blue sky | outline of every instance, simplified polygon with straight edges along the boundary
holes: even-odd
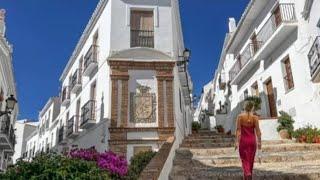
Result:
[[[19,119],[28,118],[36,120],[39,112],[50,96],[58,95],[60,87],[59,78],[96,5],[99,0],[0,0],[0,8],[6,9],[7,13],[6,23],[7,25],[7,38],[14,48],[13,57],[14,69],[18,91],[18,97],[20,109]],[[224,36],[228,29],[228,17],[234,17],[238,21],[249,0],[181,0],[181,14],[184,34],[185,46],[192,50],[192,56],[190,64],[190,71],[195,87],[194,92],[199,95],[203,85],[207,83],[212,77],[220,56]]]

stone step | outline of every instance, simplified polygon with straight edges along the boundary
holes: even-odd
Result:
[[[316,160],[320,160],[320,152],[318,151],[297,151],[295,152],[282,152],[266,153],[262,153],[261,163],[265,163],[286,162],[296,162]],[[240,162],[240,158],[238,154],[235,153],[230,155],[209,157],[207,156],[193,156],[192,160],[198,163],[198,162],[204,164],[208,166],[225,165],[239,165],[241,161]],[[256,157],[255,162],[257,163],[259,162],[257,156]]]
[[[289,162],[269,163],[255,164],[254,171],[253,179],[258,180],[316,180],[320,179],[320,160],[316,161],[311,161],[295,162],[291,163]],[[175,165],[172,170],[169,177],[170,180],[207,180],[231,180],[242,179],[242,168],[238,165],[232,166],[210,167],[203,165],[201,167],[187,166],[179,166]]]
[[[235,138],[210,138],[206,139],[199,138],[195,139],[186,139],[182,142],[186,144],[190,143],[194,144],[195,143],[214,143],[229,142],[235,142]]]
[[[232,142],[228,142],[212,143],[182,143],[180,147],[185,148],[217,148],[232,147],[234,146],[234,142],[230,141]]]
[[[231,137],[235,137],[234,135],[220,134],[208,134],[204,133],[202,134],[193,134],[187,137],[188,138],[190,139],[195,138],[200,138],[198,137],[205,138],[216,138]]]
[[[320,144],[302,144],[294,143],[274,144],[268,144],[262,143],[262,151],[265,152],[279,152],[298,151],[320,151]],[[190,151],[192,154],[202,156],[214,156],[222,154],[230,154],[235,153],[234,147],[229,147],[227,148],[209,148],[205,149],[193,148],[181,148],[177,149],[177,153],[181,152],[182,151]]]

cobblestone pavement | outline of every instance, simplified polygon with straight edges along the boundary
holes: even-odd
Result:
[[[169,177],[172,180],[204,180],[208,179],[213,180],[233,180],[242,179],[242,171],[238,153],[233,149],[234,136],[222,134],[218,134],[213,132],[202,131],[202,132],[187,137],[176,152],[172,170]],[[266,141],[261,144],[263,144],[261,164],[256,158],[253,180],[320,180],[320,144],[299,144],[292,141],[283,141]]]

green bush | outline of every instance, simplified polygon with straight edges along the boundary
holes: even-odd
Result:
[[[256,96],[247,96],[249,97],[245,98],[245,101],[249,101],[253,102],[254,106],[254,110],[257,111],[255,110],[260,110],[261,108],[261,103],[262,101],[260,97]]]
[[[134,180],[138,179],[140,174],[143,170],[148,164],[151,160],[156,154],[156,152],[148,151],[147,152],[143,152],[139,153],[131,158],[130,163],[129,170],[126,179],[129,180]]]
[[[278,132],[284,129],[288,131],[288,132],[291,137],[294,130],[294,128],[293,123],[295,122],[289,114],[283,111],[279,111],[280,115],[278,118],[279,127],[278,125],[277,130]]]
[[[198,131],[201,127],[200,123],[198,122],[194,122],[196,121],[192,122],[192,130],[194,131]]]
[[[81,180],[85,179],[96,180],[107,180],[111,179],[107,172],[107,171],[102,170],[93,162],[77,159],[72,159],[64,156],[53,154],[42,154],[37,156],[30,162],[20,161],[15,165],[9,168],[4,174],[0,174],[0,179],[5,180],[68,180]]]

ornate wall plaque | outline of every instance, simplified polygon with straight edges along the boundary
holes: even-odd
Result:
[[[150,92],[151,88],[147,86],[145,86],[138,84],[137,88],[135,92],[130,93],[130,122],[135,123],[152,123],[156,122],[156,98],[155,93]]]

